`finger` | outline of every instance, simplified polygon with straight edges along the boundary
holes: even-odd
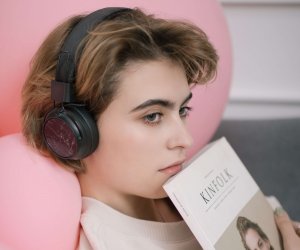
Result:
[[[300,239],[296,234],[294,226],[287,213],[281,208],[276,208],[275,211],[275,221],[282,236],[284,247],[284,249],[299,249],[294,247],[300,247]]]
[[[281,232],[283,237],[290,235],[290,234],[295,232],[294,227],[288,215],[281,207],[275,209],[275,220],[279,229]]]
[[[294,221],[292,222],[295,232],[296,232],[299,237],[300,235],[300,222],[296,221]]]

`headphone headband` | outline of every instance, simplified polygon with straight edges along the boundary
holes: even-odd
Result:
[[[91,30],[99,23],[105,20],[111,19],[118,15],[119,13],[132,10],[128,8],[114,7],[109,7],[107,8],[101,9],[91,13],[78,22],[75,26],[71,31],[65,40],[58,57],[58,62],[57,64],[55,81],[52,84],[52,98],[55,102],[59,103],[66,102],[74,102],[75,100],[73,87],[76,77],[76,73],[77,61],[75,61],[76,53],[80,43],[88,33]],[[80,58],[81,51],[79,51],[79,56],[76,58]]]

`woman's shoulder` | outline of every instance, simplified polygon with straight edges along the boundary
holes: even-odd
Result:
[[[90,198],[83,198],[83,206],[81,218],[80,250],[95,249],[124,249],[124,245],[128,249],[136,249],[136,246],[142,246],[140,249],[148,250],[165,249],[179,250],[184,249],[202,249],[199,245],[187,226],[184,221],[164,222],[159,222],[137,219],[126,215],[112,208],[100,201]],[[162,202],[167,206],[166,200]],[[167,209],[173,209],[171,206]]]
[[[93,249],[90,243],[85,234],[84,230],[81,227],[80,232],[78,244],[78,246],[76,250],[93,250]]]

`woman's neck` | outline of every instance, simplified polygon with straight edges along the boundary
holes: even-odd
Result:
[[[85,176],[79,175],[78,178],[81,186],[82,196],[85,196],[93,198],[102,202],[116,210],[126,215],[139,219],[151,221],[166,222],[172,222],[182,220],[181,216],[178,213],[171,202],[168,198],[156,199],[150,199],[131,195],[121,194],[119,192],[115,192],[110,188],[103,185],[100,187],[95,188],[95,186],[91,185],[91,182],[85,180]]]

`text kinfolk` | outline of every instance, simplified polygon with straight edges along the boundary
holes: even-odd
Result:
[[[207,204],[215,197],[217,193],[225,187],[233,177],[233,175],[229,173],[228,169],[226,168],[215,177],[210,183],[200,194],[205,204]]]

